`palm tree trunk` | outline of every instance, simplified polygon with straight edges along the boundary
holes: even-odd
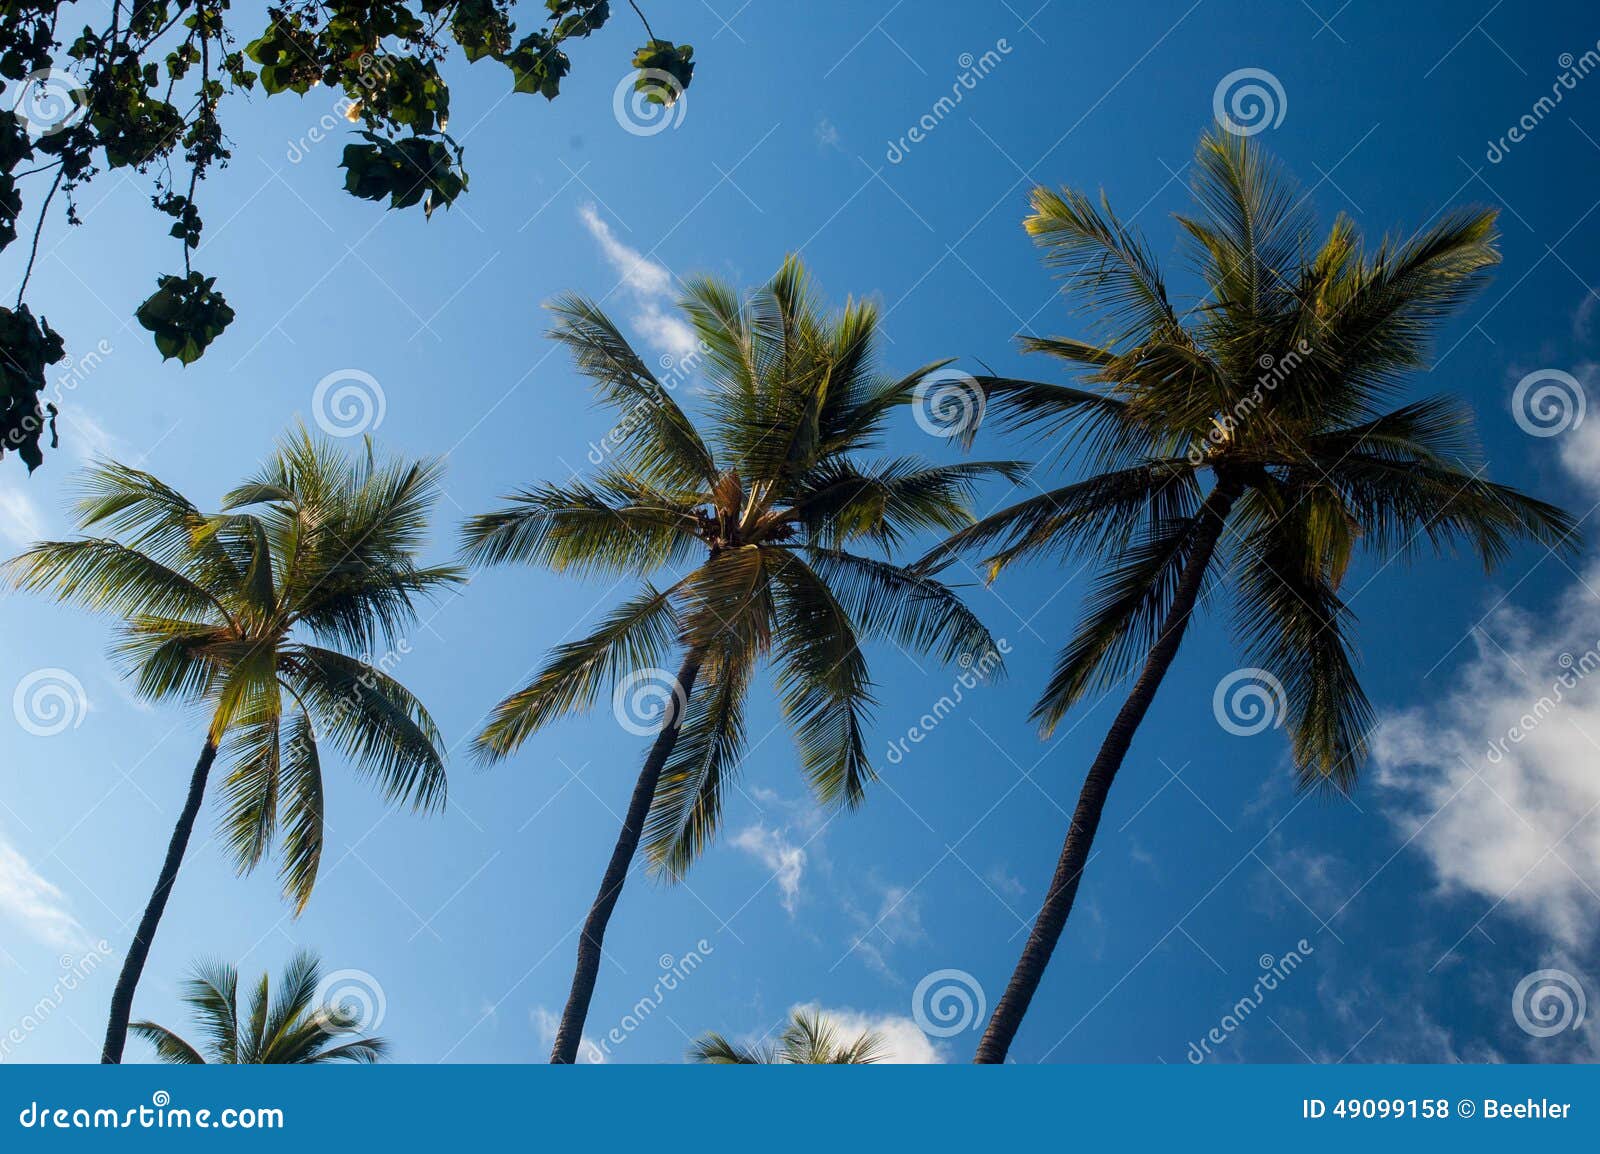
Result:
[[[575,1063],[601,962],[603,938],[638,846],[662,770],[676,742],[702,660],[701,653],[691,650],[686,656],[675,681],[679,692],[675,695],[660,730],[640,772],[619,835],[596,898],[587,917],[579,943],[576,969],[550,1058],[551,1063]]]
[[[134,996],[155,934],[183,859],[203,798],[209,773],[217,752],[217,745],[208,739],[194,769],[187,797],[174,829],[155,889],[150,898],[129,948],[112,995],[109,1020],[103,1047],[101,1063],[121,1063]]]
[[[1134,736],[1178,650],[1229,512],[1242,487],[1227,477],[1214,488],[1199,512],[1195,547],[1181,575],[1166,620],[1125,703],[1118,712],[1083,785],[1050,887],[1007,988],[995,1009],[974,1058],[977,1063],[1003,1063],[1058,942],[1070,912],[1110,788]]]

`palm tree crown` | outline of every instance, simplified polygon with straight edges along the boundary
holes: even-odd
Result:
[[[1482,478],[1467,409],[1449,395],[1395,405],[1405,375],[1424,366],[1432,335],[1498,262],[1493,211],[1448,212],[1415,236],[1366,248],[1343,216],[1319,244],[1307,198],[1250,140],[1218,131],[1200,143],[1193,182],[1199,215],[1178,218],[1205,289],[1205,298],[1180,317],[1146,243],[1109,209],[1078,192],[1037,189],[1027,226],[1095,327],[1093,339],[1027,338],[1024,346],[1078,368],[1088,389],[986,376],[978,381],[1001,424],[1061,438],[1094,475],[1007,507],[957,534],[930,558],[933,569],[964,549],[985,552],[991,578],[1019,558],[1088,554],[1102,563],[1086,614],[1059,658],[1033,715],[1047,734],[1087,692],[1108,689],[1140,665],[1170,621],[1183,574],[1205,552],[1203,581],[1233,593],[1235,626],[1255,662],[1281,679],[1301,782],[1349,787],[1364,756],[1373,714],[1356,678],[1349,635],[1352,615],[1339,590],[1358,544],[1384,560],[1428,545],[1443,553],[1464,544],[1492,567],[1520,536],[1553,546],[1572,543],[1572,520],[1558,508]]]
[[[761,1046],[736,1043],[715,1032],[706,1033],[691,1046],[690,1061],[707,1064],[872,1064],[882,1061],[887,1055],[885,1039],[876,1032],[866,1031],[852,1039],[841,1039],[836,1025],[816,1010],[801,1008],[794,1010],[776,1045]]]
[[[258,475],[226,496],[223,513],[209,515],[151,474],[111,461],[89,468],[78,508],[80,529],[107,534],[37,544],[8,564],[15,584],[122,618],[117,654],[126,664],[140,697],[198,702],[209,716],[208,746],[221,746],[232,767],[222,786],[226,842],[241,872],[261,863],[281,829],[283,890],[299,912],[310,898],[322,855],[324,799],[320,741],[330,740],[392,800],[428,810],[443,806],[447,786],[439,733],[425,708],[380,665],[346,654],[404,642],[400,632],[415,619],[417,601],[462,579],[453,567],[421,567],[415,562],[441,476],[438,462],[378,462],[371,449],[353,461],[302,429],[285,437]]]
[[[161,1061],[178,1064],[322,1064],[335,1062],[374,1063],[386,1055],[389,1043],[379,1037],[354,1037],[362,1028],[356,1017],[338,1005],[318,1004],[321,976],[320,963],[310,952],[300,951],[287,964],[275,1000],[269,996],[269,977],[265,972],[252,993],[247,1015],[240,1015],[237,968],[220,962],[197,963],[193,977],[184,983],[182,998],[191,1008],[203,1032],[203,1046],[197,1047],[166,1027],[144,1020],[131,1023],[130,1030],[153,1044]]]
[[[820,801],[856,805],[872,775],[862,735],[873,697],[860,642],[873,634],[947,661],[993,648],[989,633],[945,584],[848,547],[858,542],[889,548],[920,531],[948,532],[970,523],[969,504],[975,485],[988,474],[1018,475],[1010,462],[931,464],[909,456],[867,462],[860,454],[879,445],[887,420],[940,365],[930,365],[899,379],[880,375],[875,362],[879,315],[871,304],[851,301],[834,317],[821,313],[798,260],[791,258],[767,287],[745,303],[722,282],[691,281],[682,305],[699,337],[709,431],[703,434],[596,304],[572,296],[555,301],[553,337],[573,351],[578,366],[621,419],[606,440],[613,457],[592,480],[530,487],[466,526],[465,553],[475,563],[530,562],[577,574],[626,574],[642,578],[637,591],[585,638],[561,645],[531,683],[500,703],[476,743],[485,759],[504,758],[541,727],[565,713],[591,707],[602,690],[630,672],[658,666],[675,647],[689,655],[675,686],[683,726],[656,785],[645,837],[653,864],[673,877],[683,873],[715,833],[725,789],[744,747],[743,699],[759,662],[771,656],[783,706],[797,737],[803,771]],[[661,586],[648,579],[664,569],[671,578]]]

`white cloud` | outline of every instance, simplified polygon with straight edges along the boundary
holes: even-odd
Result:
[[[671,311],[675,297],[672,274],[666,267],[650,259],[617,238],[594,204],[583,204],[579,210],[581,220],[600,246],[602,254],[617,272],[636,306],[630,322],[651,345],[679,360],[689,357],[698,346],[698,340],[691,326]]]
[[[843,904],[844,912],[856,923],[859,932],[852,938],[848,952],[858,957],[872,969],[895,981],[903,981],[890,963],[890,951],[896,946],[925,941],[927,937],[921,921],[920,899],[914,891],[902,885],[874,883],[880,898],[876,913],[870,914],[847,899]]]
[[[911,1018],[900,1015],[867,1013],[848,1008],[831,1008],[812,1003],[794,1007],[791,1012],[808,1011],[820,1014],[835,1026],[842,1040],[851,1040],[862,1033],[870,1031],[879,1034],[883,1041],[881,1062],[900,1064],[941,1064],[947,1058]]]
[[[1473,893],[1513,913],[1564,946],[1591,941],[1600,880],[1600,656],[1600,565],[1592,562],[1581,580],[1536,613],[1501,606],[1473,634],[1475,650],[1453,675],[1440,700],[1386,720],[1373,745],[1379,783],[1400,796],[1397,819],[1414,847],[1428,859],[1446,891]],[[1561,437],[1561,463],[1583,484],[1600,490],[1600,416],[1595,415]]]
[[[0,835],[0,912],[17,923],[32,936],[49,946],[63,949],[80,948],[91,940],[82,925],[69,910],[66,895],[37,871],[18,850]]]
[[[69,444],[77,456],[84,461],[105,458],[126,458],[128,446],[122,439],[108,430],[95,418],[79,405],[62,411],[58,419],[63,426],[61,439],[64,447]]]
[[[43,537],[43,518],[31,497],[19,488],[14,480],[0,481],[0,535],[17,548],[24,548]],[[13,467],[7,462],[7,468]]]
[[[541,1048],[546,1049],[553,1047],[559,1028],[560,1016],[542,1005],[534,1006],[530,1014],[530,1018],[538,1034]],[[594,1041],[585,1033],[580,1039],[578,1058],[579,1063],[602,1064],[606,1062],[606,1055]]]
[[[782,831],[757,823],[738,832],[730,841],[733,846],[753,856],[766,868],[771,871],[778,887],[782,906],[792,917],[797,907],[806,860],[806,850],[790,842]]]

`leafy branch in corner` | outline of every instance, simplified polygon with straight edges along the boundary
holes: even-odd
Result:
[[[459,51],[469,65],[489,60],[507,69],[512,91],[555,98],[572,65],[566,49],[600,31],[612,15],[609,0],[521,0],[520,11],[536,13],[532,30],[518,29],[519,0],[284,0],[267,8],[267,26],[256,36],[241,36],[228,0],[112,0],[108,24],[75,32],[71,0],[0,0],[0,91],[12,116],[0,115],[0,252],[19,240],[25,189],[43,188],[14,308],[0,307],[0,457],[15,451],[32,470],[42,461],[41,437],[48,429],[53,447],[56,406],[44,399],[46,372],[66,357],[63,339],[24,304],[48,210],[59,191],[68,224],[79,224],[76,192],[102,172],[128,168],[153,180],[151,202],[181,246],[182,272],[159,275],[156,289],[133,313],[161,353],[186,365],[200,358],[235,318],[215,279],[192,267],[204,227],[197,196],[207,173],[231,159],[221,116],[231,97],[259,88],[270,96],[322,87],[335,92],[356,137],[343,150],[344,188],[354,196],[399,209],[420,205],[428,218],[468,190],[461,143],[448,134],[450,90],[440,69]],[[637,89],[658,104],[675,101],[693,76],[692,47],[658,39],[637,3],[628,0],[648,39],[632,56]]]

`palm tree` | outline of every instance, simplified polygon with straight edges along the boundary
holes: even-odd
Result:
[[[154,891],[134,934],[114,991],[101,1061],[121,1061],[134,992],[188,844],[214,761],[223,747],[230,771],[222,783],[223,839],[242,873],[266,858],[280,829],[283,836],[280,878],[297,915],[310,898],[322,856],[324,795],[319,740],[328,739],[392,801],[431,811],[445,804],[446,780],[439,733],[424,707],[384,669],[347,654],[403,641],[399,633],[415,619],[417,601],[462,580],[454,567],[421,567],[416,562],[442,470],[439,462],[375,461],[370,443],[363,458],[353,461],[301,429],[285,437],[256,476],[226,496],[223,513],[209,515],[151,474],[110,461],[89,468],[78,508],[79,529],[109,534],[37,544],[7,564],[14,585],[122,618],[116,650],[141,697],[198,703],[210,722]]]
[[[989,376],[979,380],[990,412],[1009,426],[1067,438],[1094,475],[1016,504],[958,533],[925,562],[933,573],[960,551],[984,550],[990,579],[1019,558],[1087,555],[1101,564],[1086,613],[1058,660],[1032,715],[1045,735],[1090,692],[1109,692],[1137,668],[1137,678],[1088,772],[1046,899],[976,1055],[979,1062],[1002,1062],[1066,923],[1111,784],[1175,654],[1199,597],[1207,586],[1230,591],[1238,635],[1255,662],[1281,681],[1300,785],[1349,789],[1366,754],[1373,713],[1356,678],[1349,635],[1353,618],[1338,589],[1359,544],[1380,560],[1411,555],[1422,541],[1442,554],[1466,547],[1491,568],[1523,537],[1554,547],[1574,542],[1573,523],[1563,511],[1482,478],[1466,408],[1443,395],[1393,407],[1407,373],[1423,367],[1432,336],[1498,263],[1493,212],[1451,211],[1413,237],[1365,248],[1343,216],[1318,247],[1305,195],[1249,141],[1218,132],[1200,143],[1193,182],[1200,216],[1178,218],[1207,291],[1205,299],[1180,318],[1144,241],[1101,202],[1074,191],[1035,190],[1026,226],[1097,326],[1092,339],[1025,339],[1025,348],[1060,358],[1083,372],[1086,389]]]
[[[886,1057],[886,1042],[880,1034],[869,1030],[848,1041],[839,1039],[836,1025],[815,1010],[798,1008],[791,1012],[790,1021],[783,1031],[776,1046],[752,1046],[736,1043],[715,1032],[706,1033],[690,1047],[690,1061],[707,1064],[874,1064]]]
[[[269,998],[269,976],[264,972],[251,997],[247,1018],[240,1015],[237,968],[220,962],[197,963],[182,995],[202,1027],[204,1052],[168,1028],[146,1020],[131,1023],[130,1030],[154,1045],[160,1060],[176,1064],[322,1064],[334,1062],[373,1063],[385,1057],[389,1045],[382,1037],[360,1037],[339,1041],[363,1030],[360,1016],[337,1004],[317,1004],[321,980],[320,963],[313,954],[301,950],[287,963],[276,1000]]]
[[[476,563],[529,562],[567,573],[633,575],[641,584],[589,637],[559,645],[533,681],[498,704],[475,744],[485,760],[505,758],[542,727],[564,714],[589,708],[607,683],[624,692],[649,677],[666,704],[579,942],[577,968],[552,1053],[555,1063],[575,1060],[600,961],[602,937],[642,837],[658,874],[680,878],[715,834],[724,796],[744,748],[744,698],[760,660],[771,656],[784,709],[797,739],[802,770],[820,803],[858,805],[872,776],[863,741],[873,690],[859,642],[874,634],[947,661],[994,651],[989,633],[946,586],[894,563],[845,548],[858,540],[889,550],[911,532],[949,532],[969,522],[972,490],[984,476],[1019,474],[1011,463],[929,464],[911,457],[865,462],[860,453],[878,444],[888,419],[941,364],[893,380],[876,371],[877,310],[854,301],[833,317],[819,312],[799,261],[791,257],[767,287],[743,304],[728,286],[708,278],[690,282],[682,306],[701,339],[709,429],[705,437],[596,304],[571,295],[555,301],[553,332],[620,419],[607,439],[613,459],[593,480],[526,488],[466,525],[464,554]],[[674,649],[682,655],[676,677],[657,668]],[[662,569],[671,575],[664,589],[648,579]]]

